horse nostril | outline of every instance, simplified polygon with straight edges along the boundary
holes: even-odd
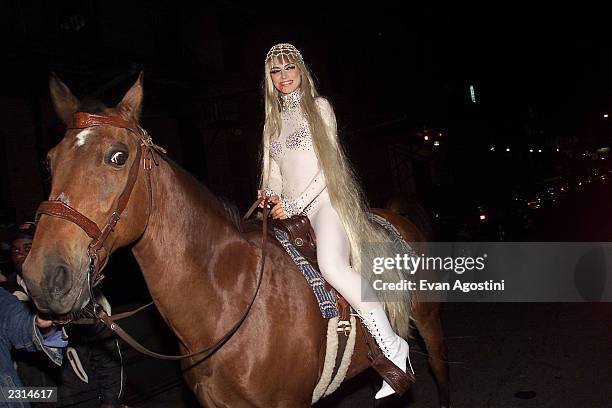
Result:
[[[50,279],[52,293],[53,297],[58,297],[69,290],[70,274],[68,268],[63,265],[57,265]]]

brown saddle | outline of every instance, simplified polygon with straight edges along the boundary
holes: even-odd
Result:
[[[297,215],[289,218],[270,220],[269,224],[287,233],[290,241],[308,262],[318,269],[316,250],[316,238],[313,229],[307,216],[301,215]]]

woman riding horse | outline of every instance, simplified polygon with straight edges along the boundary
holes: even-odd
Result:
[[[117,248],[130,246],[158,310],[177,337],[182,353],[208,351],[182,360],[185,378],[201,404],[208,407],[306,408],[312,404],[313,394],[325,363],[325,335],[328,327],[305,279],[280,244],[263,239],[262,231],[242,231],[233,221],[220,201],[194,178],[165,156],[140,124],[143,91],[142,74],[117,106],[82,103],[58,77],[51,77],[50,88],[54,108],[67,127],[64,137],[49,153],[49,167],[53,176],[49,200],[41,204],[37,229],[32,248],[24,265],[24,278],[38,308],[63,320],[68,314],[77,312],[92,300],[91,287],[99,280],[101,268]],[[438,383],[441,406],[448,406],[448,371],[437,303],[422,303],[415,297],[409,302],[398,302],[388,308],[392,322],[408,325],[408,311],[412,310],[415,324],[427,346],[430,365]],[[362,336],[356,336],[355,351],[345,378],[351,378],[369,367],[367,347]],[[385,217],[409,243],[421,234],[408,220],[388,211]],[[325,173],[327,183],[331,186],[334,174]],[[333,189],[329,188],[330,201],[334,203]],[[334,207],[342,219],[341,207]]]
[[[408,343],[394,332],[381,302],[364,300],[376,299],[370,286],[363,281],[362,272],[368,267],[359,262],[366,237],[378,237],[380,242],[388,241],[367,218],[363,196],[349,163],[338,141],[334,111],[327,99],[319,96],[311,74],[299,50],[292,45],[280,43],[270,49],[265,60],[265,122],[263,134],[263,156],[262,160],[261,195],[268,196],[270,201],[275,204],[271,212],[273,219],[284,218],[300,214],[307,215],[315,232],[318,249],[317,261],[324,278],[350,303],[375,339],[384,355],[405,374],[409,350]],[[395,393],[386,381],[376,395],[377,400]]]

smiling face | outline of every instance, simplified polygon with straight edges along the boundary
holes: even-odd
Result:
[[[297,64],[293,62],[282,61],[281,59],[274,60],[270,69],[270,77],[276,90],[283,94],[289,94],[301,87],[301,71]]]

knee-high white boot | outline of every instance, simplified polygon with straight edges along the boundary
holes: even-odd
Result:
[[[409,361],[409,347],[407,342],[395,333],[391,326],[385,311],[381,308],[366,312],[358,309],[357,313],[380,348],[385,357],[389,360],[405,373],[407,360]],[[392,387],[384,380],[383,385],[374,398],[379,399],[386,397],[395,393]],[[413,373],[411,364],[410,368]]]

